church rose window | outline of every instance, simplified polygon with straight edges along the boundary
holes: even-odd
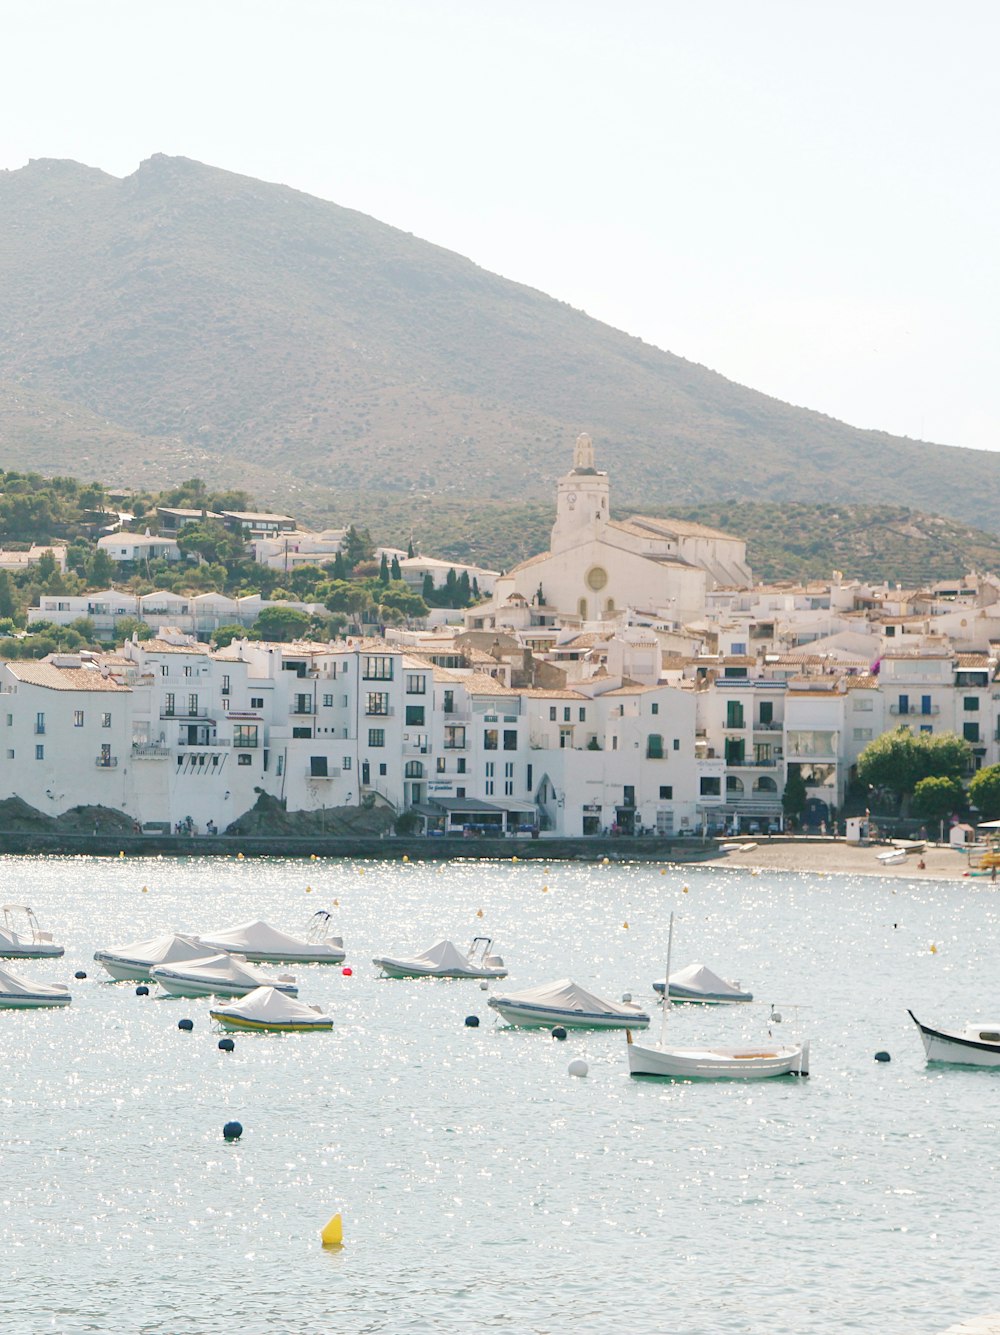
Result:
[[[586,574],[585,581],[589,588],[595,591],[599,591],[606,586],[608,579],[607,573],[601,566],[594,566]]]

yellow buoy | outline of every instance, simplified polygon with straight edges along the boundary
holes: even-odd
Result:
[[[402,858],[403,863],[410,861],[408,855],[404,854]]]
[[[682,888],[683,893],[687,894],[688,892],[689,894],[689,887],[686,883]]]
[[[666,869],[661,868],[660,872],[661,876],[666,875]]]
[[[358,868],[358,874],[363,876],[365,873],[364,868]]]
[[[314,861],[318,860],[317,855],[314,853],[310,855],[310,861]]]
[[[482,919],[484,915],[484,911],[480,908],[477,912],[477,917]]]
[[[333,902],[333,906],[335,907],[339,907],[339,899],[335,899]]]
[[[930,945],[930,953],[937,953],[937,949],[936,944],[932,943]]]
[[[237,860],[244,860],[244,856],[242,852],[237,853]]]
[[[124,858],[125,854],[123,850],[122,849],[119,853],[119,858]]]
[[[144,885],[142,888],[142,893],[148,893],[148,887]]]
[[[623,924],[623,929],[629,929],[629,924],[626,920]]]
[[[308,885],[305,889],[306,894],[307,893],[312,893],[312,887]]]
[[[606,855],[602,860],[602,865],[608,865],[610,864],[610,860]]]
[[[518,862],[519,858],[515,855],[513,855],[511,859],[512,862]]]
[[[550,888],[546,885],[542,887],[542,892],[544,893],[548,893]]]
[[[343,1226],[341,1213],[337,1212],[330,1219],[321,1231],[321,1239],[324,1247],[337,1247],[343,1244]]]

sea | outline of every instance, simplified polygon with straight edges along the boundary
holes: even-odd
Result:
[[[996,1223],[1000,1071],[928,1066],[908,1008],[938,1028],[1000,1018],[997,892],[987,881],[928,882],[650,864],[570,862],[2,857],[3,899],[30,905],[67,952],[56,962],[2,963],[30,979],[70,982],[74,1001],[66,1010],[0,1013],[0,1226],[4,1263],[0,1323],[2,1332],[162,1332],[171,1335],[279,1335],[295,1332],[547,1335],[646,1332],[926,1335],[1000,1306],[991,1256]],[[701,962],[752,991],[759,1006],[669,1008],[666,1033],[676,1043],[808,1037],[811,1075],[753,1083],[640,1081],[628,1077],[624,1034],[571,1032],[566,1040],[498,1023],[478,982],[381,980],[371,957],[417,953],[444,936],[462,946],[485,934],[509,966],[509,991],[568,976],[601,995],[644,1002],[657,1040],[662,1022],[652,982],[664,976],[670,915],[675,915],[672,967]],[[170,999],[104,980],[93,951],[172,930],[210,933],[258,917],[298,934],[321,909],[331,913],[348,952],[346,967],[294,967],[302,999],[332,1010],[333,1032],[299,1035],[236,1034],[234,1052],[221,1051],[207,1000]],[[344,1245],[324,1249],[320,1230],[340,1212]],[[239,1141],[223,1140],[225,1123],[242,1123]],[[587,1062],[585,1078],[567,1073],[574,1058]]]

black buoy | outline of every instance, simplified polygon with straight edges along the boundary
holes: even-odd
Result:
[[[891,1055],[886,1051],[882,1050],[875,1053],[874,1061],[878,1062],[882,1062],[886,1063],[891,1061]]]
[[[226,1123],[223,1129],[223,1134],[226,1141],[230,1142],[238,1140],[243,1135],[243,1129],[242,1124],[237,1121],[232,1121]]]
[[[466,1027],[478,1027],[480,1023],[479,1017],[475,1015],[466,1016],[464,1023]]]
[[[178,1021],[178,1029],[185,1031],[189,1031],[193,1030],[193,1021],[188,1018],[184,1018]]]
[[[145,996],[149,995],[149,988],[145,985],[140,985],[135,988],[135,996]]]
[[[80,980],[86,979],[87,975],[85,971],[80,970],[76,971],[74,975],[75,979]]]
[[[228,1037],[224,1037],[219,1040],[218,1045],[219,1050],[230,1052],[234,1050],[235,1045],[233,1039]]]
[[[551,1034],[554,1039],[561,1040],[565,1040],[567,1037],[567,1030],[562,1026],[556,1026],[551,1030]]]

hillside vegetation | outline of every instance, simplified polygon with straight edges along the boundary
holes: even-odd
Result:
[[[444,502],[548,503],[577,433],[586,428],[597,442],[599,464],[612,472],[619,509],[713,505],[724,500],[873,502],[890,490],[894,504],[939,511],[993,530],[998,527],[1000,480],[993,456],[862,431],[734,384],[714,372],[610,328],[543,294],[484,271],[466,259],[335,204],[190,161],[156,154],[124,181],[73,162],[41,159],[0,178],[0,464],[126,485],[157,486],[196,474],[215,486],[244,486],[314,523],[337,518],[357,503],[406,515],[415,528]]]

